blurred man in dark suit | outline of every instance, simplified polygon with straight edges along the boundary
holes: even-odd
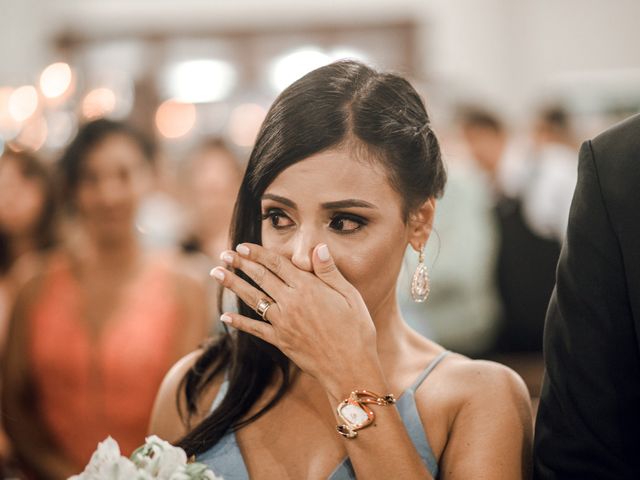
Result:
[[[544,339],[546,373],[537,420],[534,457],[536,479],[640,479],[640,115],[636,115],[583,144],[580,154],[579,177],[572,205],[567,235],[558,266],[557,281],[547,315]]]

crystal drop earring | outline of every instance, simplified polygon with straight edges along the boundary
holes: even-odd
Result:
[[[426,265],[424,263],[424,246],[421,246],[419,254],[419,262],[412,279],[411,288],[411,295],[413,300],[418,303],[426,302],[430,292],[430,281]]]

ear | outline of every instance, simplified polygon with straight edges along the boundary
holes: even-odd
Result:
[[[410,214],[408,222],[408,242],[417,253],[426,245],[432,231],[434,218],[435,214],[436,204],[435,198],[431,197],[424,202],[420,207]]]

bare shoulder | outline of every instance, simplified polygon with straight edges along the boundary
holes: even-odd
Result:
[[[527,388],[520,376],[508,367],[491,361],[473,360],[460,355],[450,354],[434,372],[430,385],[416,396],[419,411],[427,430],[442,469],[452,478],[527,478],[530,465],[532,430],[533,425],[530,400]],[[496,463],[496,455],[501,460]],[[477,472],[484,472],[480,477]],[[504,473],[511,472],[512,476]]]
[[[46,270],[52,259],[54,254],[51,252],[30,252],[17,259],[10,272],[11,279],[14,281],[16,286],[19,287],[31,281],[36,278],[41,277]]]
[[[13,286],[14,291],[34,289],[38,285],[51,274],[60,268],[64,268],[66,257],[66,252],[61,248],[40,252],[31,252],[20,257],[11,268],[9,275],[9,279]]]
[[[482,360],[472,360],[461,355],[453,354],[443,366],[442,373],[446,374],[446,380],[458,395],[460,400],[466,402],[474,402],[483,399],[501,399],[507,401],[519,402],[523,401],[528,404],[529,400],[528,392],[525,384],[521,377],[514,371],[506,366],[495,362]]]
[[[198,410],[189,422],[186,416],[186,400],[184,391],[182,390],[183,380],[189,371],[195,364],[203,352],[202,348],[183,356],[167,373],[161,385],[156,398],[152,413],[149,432],[171,442],[179,439],[188,433],[190,425],[194,425],[203,419],[208,413],[208,406],[213,402],[222,382],[222,377],[213,380],[201,397]]]
[[[179,395],[182,382],[186,374],[193,366],[202,352],[199,349],[186,355],[173,365],[164,378],[162,382],[155,400],[150,422],[149,433],[157,435],[169,441],[174,441],[184,435],[188,428],[186,423],[183,419],[183,414],[186,403],[183,393]]]
[[[199,312],[204,309],[205,313],[207,309],[207,286],[206,282],[209,277],[198,276],[194,273],[193,269],[189,267],[183,257],[177,254],[173,254],[167,262],[167,267],[175,283],[178,295],[189,311],[196,315],[193,311]]]
[[[41,290],[50,280],[62,266],[60,260],[64,258],[64,252],[57,250],[49,252],[40,252],[27,254],[18,259],[10,271],[7,280],[7,290],[10,301],[10,312],[11,316],[15,315],[20,317],[28,314],[37,304]],[[27,327],[27,322],[23,321],[10,322],[20,329]]]
[[[212,326],[210,320],[210,306],[207,296],[207,288],[204,278],[197,278],[187,267],[180,254],[163,254],[159,261],[163,262],[165,268],[170,276],[175,287],[176,298],[182,310],[183,317],[191,327],[180,329],[183,333],[183,344],[182,353],[187,352],[199,344],[210,333]]]
[[[531,422],[531,405],[528,390],[522,378],[515,372],[506,366],[495,362],[482,360],[472,360],[461,355],[450,354],[434,372],[432,395],[417,395],[418,407],[426,408],[427,404],[435,402],[447,413],[449,431],[457,423],[467,418],[493,417],[497,421],[505,419],[523,424]]]

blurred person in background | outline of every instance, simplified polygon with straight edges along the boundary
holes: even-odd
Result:
[[[182,192],[181,196],[186,219],[186,234],[181,246],[185,258],[196,279],[202,282],[207,290],[210,311],[217,311],[219,300],[226,304],[234,304],[230,292],[223,290],[221,296],[218,285],[210,280],[209,273],[213,267],[221,264],[219,257],[221,252],[229,248],[229,230],[236,197],[242,177],[242,169],[239,159],[226,142],[219,136],[202,141],[189,155],[181,172],[179,188]],[[218,333],[221,326],[216,317],[211,319],[211,334]]]
[[[571,201],[577,178],[577,165],[576,144],[568,112],[559,106],[552,106],[541,110],[533,124],[532,133],[532,146],[527,161],[529,171],[526,177],[527,185],[521,189],[523,215],[528,226],[540,237],[562,242],[567,226]]]
[[[186,226],[185,214],[179,200],[179,187],[176,183],[175,169],[171,167],[171,160],[162,155],[158,155],[154,161],[153,189],[144,196],[139,206],[135,222],[142,245],[145,250],[162,252],[173,251],[179,251]]]
[[[480,172],[484,174],[492,186],[495,196],[501,194],[505,188],[501,172],[506,162],[505,157],[509,139],[507,131],[497,116],[488,111],[471,107],[463,107],[458,114],[458,120],[461,127],[462,135],[472,159],[476,164]]]
[[[3,358],[8,319],[15,292],[30,274],[31,268],[37,263],[33,255],[43,253],[53,247],[56,238],[55,227],[56,205],[54,187],[50,173],[44,164],[31,153],[8,150],[0,158],[0,365],[4,362]],[[10,445],[0,422],[0,475],[10,456]],[[0,375],[0,390],[2,387],[2,379]]]
[[[560,241],[556,238],[547,238],[537,233],[524,215],[525,202],[535,202],[539,198],[531,196],[527,189],[536,184],[536,177],[528,170],[525,154],[520,154],[513,148],[506,128],[497,116],[486,110],[470,108],[462,111],[460,118],[461,129],[472,157],[489,178],[492,183],[494,211],[498,224],[499,240],[495,279],[501,299],[503,316],[494,353],[502,354],[529,352],[542,353],[542,335],[546,310],[555,280],[555,269],[560,250]]]
[[[7,318],[11,302],[12,280],[18,281],[28,275],[28,267],[32,253],[45,251],[55,244],[55,224],[56,202],[53,184],[50,171],[31,153],[8,150],[0,157],[0,346],[4,337]]]
[[[147,254],[142,248],[134,224],[137,208],[151,181],[153,149],[145,139],[125,124],[98,119],[83,126],[60,160],[60,170],[65,200],[74,216],[78,234],[43,261],[39,272],[19,290],[12,312],[5,361],[3,365],[5,425],[17,456],[27,470],[39,479],[61,479],[81,471],[99,442],[109,435],[113,436],[127,455],[144,440],[153,401],[164,374],[175,360],[201,343],[207,332],[206,298],[202,287],[178,269],[174,257]]]
[[[228,248],[229,229],[238,190],[242,177],[242,170],[239,160],[222,138],[212,138],[200,144],[188,158],[182,177],[182,188],[184,192],[184,202],[187,210],[189,234],[183,243],[183,251],[188,252],[201,252],[218,264],[220,253]]]
[[[428,302],[415,303],[409,294],[412,273],[417,268],[418,260],[409,248],[405,257],[398,287],[400,307],[408,323],[420,333],[449,349],[474,357],[482,357],[494,347],[500,315],[500,305],[494,278],[498,247],[498,227],[493,210],[493,194],[489,179],[477,165],[462,155],[460,142],[455,135],[450,135],[443,143],[443,151],[447,151],[447,192],[438,203],[438,211],[434,223],[435,240],[426,244],[425,255],[430,264],[429,268],[432,284]]]

